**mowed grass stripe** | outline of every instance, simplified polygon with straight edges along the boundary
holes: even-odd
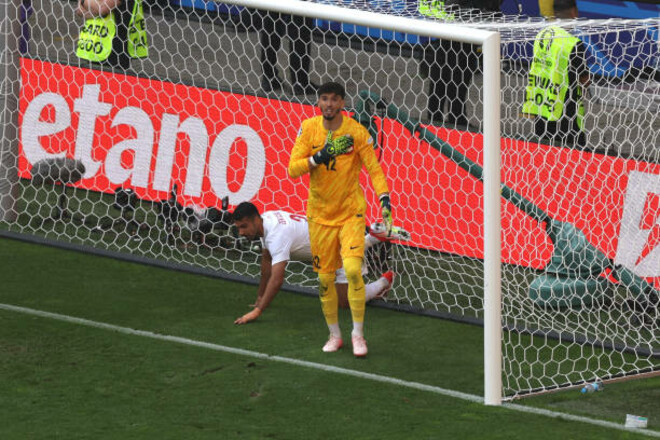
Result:
[[[439,387],[344,368],[263,353],[170,335],[165,335],[143,330],[129,328],[101,322],[29,308],[6,304],[0,304],[0,309],[50,319],[126,334],[191,346],[243,356],[283,363],[366,379],[373,381],[391,384],[442,395],[472,402],[481,402],[484,400],[479,396],[446,389]],[[580,416],[513,404],[504,404],[502,408],[528,413],[589,424],[617,430],[632,431],[646,436],[660,438],[660,432],[626,428],[621,424]]]

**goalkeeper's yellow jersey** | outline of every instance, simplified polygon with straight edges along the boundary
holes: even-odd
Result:
[[[324,147],[329,132],[323,126],[323,116],[316,116],[303,121],[292,151],[288,168],[290,176],[296,178],[310,172],[310,183],[307,207],[307,216],[310,221],[332,226],[342,225],[351,218],[360,217],[364,218],[366,207],[364,195],[359,183],[359,176],[363,165],[366,167],[377,195],[389,192],[385,176],[373,149],[373,140],[366,129],[356,121],[344,115],[341,126],[332,133],[332,139],[349,134],[354,138],[354,149],[351,153],[338,156],[327,165],[322,164],[310,170],[309,158]]]

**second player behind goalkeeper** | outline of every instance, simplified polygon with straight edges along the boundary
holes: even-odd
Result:
[[[235,320],[235,324],[244,324],[257,320],[274,298],[284,282],[286,268],[289,261],[312,262],[307,219],[303,216],[280,210],[264,212],[261,216],[255,205],[249,202],[241,202],[232,214],[239,235],[250,240],[260,239],[262,245],[261,268],[261,276],[257,296],[253,309]],[[364,238],[365,250],[381,242],[395,240],[410,240],[410,235],[402,228],[395,228],[389,236],[382,224],[376,223],[370,226]],[[365,301],[384,296],[390,288],[395,273],[387,271],[378,280],[365,286]],[[347,296],[347,278],[342,268],[336,272],[335,285],[339,300],[339,306],[344,308],[349,306]],[[367,269],[363,264],[363,275]]]
[[[309,195],[307,203],[307,215],[314,270],[318,273],[320,284],[320,296],[323,313],[330,332],[329,339],[323,347],[324,352],[338,351],[343,344],[338,318],[338,297],[335,287],[335,271],[343,265],[348,281],[348,297],[353,323],[352,336],[353,354],[359,357],[366,356],[368,350],[364,335],[365,287],[361,272],[364,255],[364,232],[366,203],[359,179],[362,168],[366,168],[381,202],[383,219],[390,229],[392,220],[388,186],[383,171],[373,150],[373,141],[366,129],[356,121],[343,115],[345,92],[343,85],[330,81],[318,88],[318,106],[322,114],[303,121],[291,154],[288,170],[291,177],[296,178],[310,173]]]

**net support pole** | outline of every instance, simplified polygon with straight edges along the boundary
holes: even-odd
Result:
[[[21,33],[21,26],[19,17],[21,0],[0,0],[0,221],[13,222],[17,216],[15,205],[18,194],[18,126],[20,80],[20,65],[19,40]]]
[[[494,33],[485,39],[482,46],[483,60],[484,146],[483,150],[484,160],[483,186],[484,190],[484,404],[489,405],[502,405],[502,336],[501,313],[501,238],[500,147],[500,33]]]

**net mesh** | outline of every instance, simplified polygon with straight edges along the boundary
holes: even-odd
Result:
[[[22,46],[19,147],[5,150],[18,156],[17,220],[0,223],[5,230],[247,277],[259,275],[259,248],[238,238],[226,213],[243,200],[253,200],[261,210],[281,209],[304,214],[307,186],[304,180],[291,180],[286,171],[290,149],[303,119],[315,115],[313,85],[339,79],[346,85],[348,109],[371,130],[390,185],[396,222],[412,233],[410,242],[381,245],[368,253],[372,280],[388,267],[398,274],[386,301],[469,321],[483,318],[483,235],[482,186],[471,164],[482,164],[483,79],[478,46],[432,41],[428,37],[357,26],[338,20],[298,19],[210,2],[178,5],[165,1],[144,2],[149,55],[123,68],[93,65],[76,57],[75,50],[82,24],[74,2],[37,0],[23,3],[23,32],[30,34]],[[660,150],[658,20],[577,20],[558,23],[583,42],[591,84],[585,97],[584,146],[560,145],[538,137],[532,120],[522,116],[535,38],[549,23],[533,18],[450,8],[440,22],[498,31],[502,37],[501,114],[503,202],[503,262],[504,394],[509,396],[658,369],[658,329],[657,290],[660,286]],[[318,2],[425,21],[416,3],[400,1],[362,2]],[[309,264],[292,262],[286,276],[286,283],[312,289],[318,284]],[[364,174],[369,222],[378,220],[379,212],[375,195]],[[271,60],[265,58],[263,45],[278,45],[277,36],[283,41]]]

